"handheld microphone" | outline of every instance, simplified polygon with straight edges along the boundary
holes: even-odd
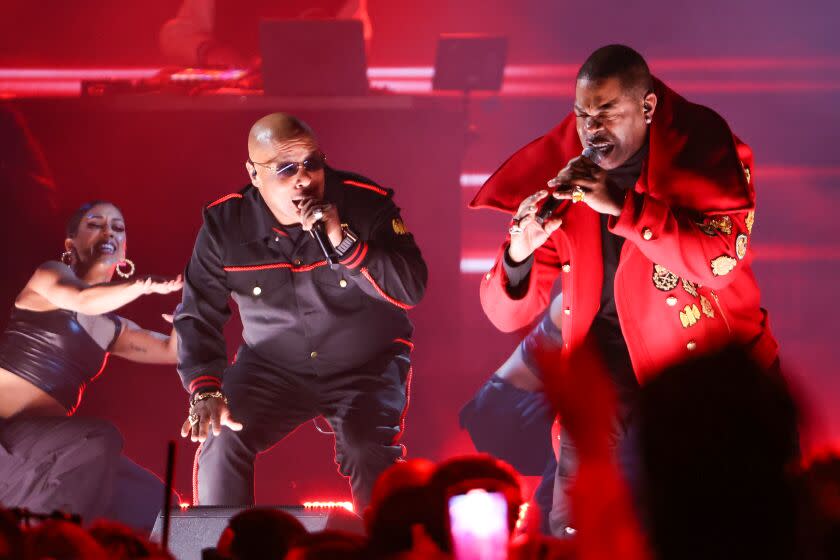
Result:
[[[322,220],[324,215],[320,210],[316,210],[317,217],[312,227],[309,231],[310,235],[315,239],[320,249],[323,254],[328,265],[334,270],[339,268],[339,257],[326,232]],[[294,201],[295,206],[299,208],[301,200]]]
[[[334,270],[339,268],[339,258],[325,230],[323,223],[319,219],[313,226],[310,232],[318,244],[330,268]]]
[[[554,212],[559,206],[563,200],[554,197],[551,192],[548,196],[545,201],[537,212],[535,218],[539,224],[543,224]],[[582,152],[582,156],[586,157],[595,163],[598,164],[601,158],[599,151],[588,145]],[[570,185],[562,184],[557,188],[567,189],[571,187]]]

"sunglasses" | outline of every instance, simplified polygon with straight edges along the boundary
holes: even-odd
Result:
[[[271,165],[263,163],[259,163],[248,160],[252,165],[264,167],[279,177],[286,178],[291,178],[296,176],[301,168],[312,173],[324,169],[326,158],[322,153],[317,155],[312,156],[301,162],[282,162],[275,165]]]

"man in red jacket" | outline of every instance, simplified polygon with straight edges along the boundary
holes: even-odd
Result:
[[[641,54],[626,46],[610,45],[593,52],[577,75],[574,111],[550,132],[519,150],[492,175],[470,206],[496,208],[513,214],[510,230],[493,267],[481,283],[481,306],[494,325],[507,333],[527,326],[549,307],[552,285],[560,279],[563,305],[551,305],[550,319],[560,328],[563,352],[574,351],[589,337],[597,341],[614,383],[619,402],[616,434],[619,458],[632,478],[632,453],[623,451],[630,414],[638,385],[664,368],[701,353],[712,352],[733,341],[745,347],[766,368],[776,367],[778,346],[769,329],[766,312],[759,306],[759,290],[750,267],[749,242],[754,219],[755,198],[751,174],[751,149],[735,137],[724,120],[708,108],[688,102],[652,76]],[[564,492],[575,468],[574,448],[563,437],[552,517],[552,531],[556,534],[571,534]],[[539,212],[551,196],[559,205],[545,220]]]

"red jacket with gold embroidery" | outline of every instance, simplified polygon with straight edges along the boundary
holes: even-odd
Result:
[[[758,360],[767,367],[776,359],[778,346],[770,332],[766,312],[759,306],[759,290],[750,265],[749,241],[754,217],[755,195],[751,177],[752,151],[735,137],[722,117],[708,108],[689,102],[656,79],[657,109],[649,131],[649,151],[634,189],[627,194],[619,217],[610,217],[609,231],[625,238],[615,278],[615,300],[620,322],[636,374],[640,381],[695,352],[713,351],[733,340],[751,349]],[[524,296],[516,300],[510,295],[502,261],[509,237],[499,251],[494,267],[482,278],[481,301],[485,312],[496,327],[505,332],[525,327],[547,308],[553,282],[561,275],[564,304],[562,331],[565,349],[581,345],[598,310],[603,280],[600,216],[584,203],[563,202],[555,215],[562,216],[563,224],[536,253]],[[490,177],[470,204],[472,208],[487,207],[513,213],[525,197],[539,190],[571,159],[583,150],[575,129],[575,116],[571,113],[554,129],[519,150]]]

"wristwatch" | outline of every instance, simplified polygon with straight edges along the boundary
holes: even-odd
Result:
[[[359,239],[358,235],[353,232],[346,224],[342,224],[343,240],[334,248],[340,257],[344,256],[355,244]]]

